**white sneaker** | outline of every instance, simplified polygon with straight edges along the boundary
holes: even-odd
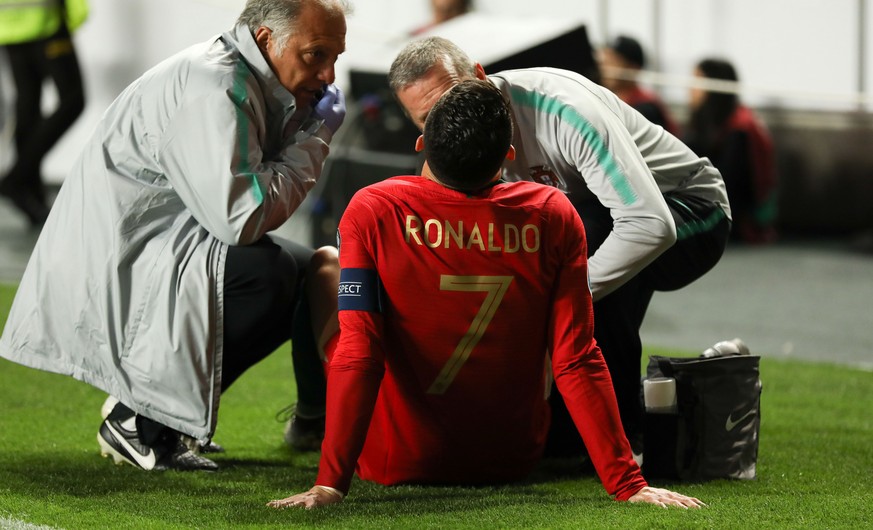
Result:
[[[97,434],[97,440],[101,450],[101,455],[112,459],[117,465],[126,464],[145,470],[214,471],[219,468],[214,461],[194,453],[176,437],[163,440],[154,446],[149,446],[140,442],[136,428],[136,415],[122,421],[116,421],[104,420]]]
[[[101,407],[101,417],[105,420],[114,408],[119,401],[118,399],[113,396],[109,395],[106,399]]]
[[[105,457],[111,457],[117,465],[124,463],[146,470],[152,470],[155,466],[159,457],[164,455],[158,455],[154,449],[141,443],[138,438],[135,422],[136,417],[132,416],[124,421],[114,421],[104,420],[98,432],[97,440],[101,450],[101,455]]]
[[[194,454],[207,453],[222,453],[226,450],[220,445],[211,441],[207,445],[202,445],[195,439],[189,436],[181,435],[180,439]],[[106,399],[101,407],[101,416],[105,421],[119,401],[119,400],[113,396],[109,395]]]

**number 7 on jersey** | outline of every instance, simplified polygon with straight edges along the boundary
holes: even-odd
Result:
[[[428,390],[428,394],[443,394],[452,382],[460,369],[469,357],[473,349],[484,334],[499,306],[512,281],[512,276],[466,276],[440,275],[440,291],[485,292],[486,296],[471,324],[438,376]]]

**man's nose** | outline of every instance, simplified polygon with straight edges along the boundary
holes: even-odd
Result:
[[[336,77],[335,72],[335,66],[333,63],[324,67],[319,71],[318,78],[321,81],[326,84],[334,84]]]

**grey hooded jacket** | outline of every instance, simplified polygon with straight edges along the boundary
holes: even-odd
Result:
[[[154,67],[131,85],[112,103],[63,185],[27,266],[0,342],[0,356],[42,370],[69,375],[112,394],[135,411],[176,430],[206,441],[214,431],[219,401],[222,355],[224,262],[228,246],[253,243],[288,219],[320,176],[331,133],[320,121],[308,118],[309,109],[296,109],[293,95],[280,85],[246,27],[238,26],[229,32],[183,51]]]

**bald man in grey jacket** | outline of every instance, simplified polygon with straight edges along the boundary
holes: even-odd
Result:
[[[66,374],[100,388],[120,400],[102,424],[97,437],[103,454],[142,469],[216,469],[216,464],[181,443],[182,434],[207,445],[215,429],[220,395],[242,372],[289,339],[300,268],[293,251],[266,235],[287,221],[320,176],[330,141],[346,113],[342,95],[334,85],[334,63],[345,48],[347,2],[343,0],[249,0],[233,29],[165,60],[130,85],[110,106],[63,185],[27,267],[0,342],[0,356],[37,369]],[[299,253],[306,260],[312,252],[305,249]]]

